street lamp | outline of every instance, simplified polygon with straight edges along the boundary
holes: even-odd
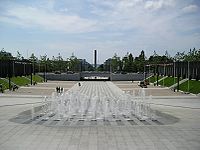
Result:
[[[157,79],[156,83],[157,81],[157,85],[158,87],[158,82],[159,70],[158,72],[159,65],[157,64],[156,69],[157,75]]]
[[[189,65],[190,65],[188,60],[188,94],[189,92],[189,86],[190,76],[190,72]]]
[[[175,83],[175,74],[176,76],[175,69],[176,69],[175,66],[175,58],[174,61],[174,85]]]
[[[164,75],[163,84],[163,88],[164,86],[165,75],[165,71],[166,67],[165,69],[166,65],[164,62]]]
[[[145,79],[145,61],[144,63],[144,81]]]

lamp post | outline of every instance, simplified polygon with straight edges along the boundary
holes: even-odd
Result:
[[[179,87],[180,75],[180,64],[178,60],[177,65],[177,93],[179,91]]]
[[[158,85],[158,75],[159,77],[158,67],[158,63],[156,67],[157,67],[156,69],[157,75],[157,87]]]
[[[144,82],[146,77],[145,74],[145,68],[146,70],[145,65],[145,61],[144,64]]]
[[[164,77],[166,73],[166,64],[164,62]],[[165,86],[164,82],[165,78],[163,80],[163,88]]]
[[[32,84],[32,80],[33,68],[33,64],[31,62],[31,86]]]
[[[156,78],[156,65],[154,63],[154,87],[156,84],[155,85]]]
[[[150,64],[146,66],[149,67],[149,71],[147,72],[149,73],[148,80],[149,84],[150,82]]]
[[[24,63],[24,77],[26,73],[26,65],[24,61],[23,65]]]
[[[14,65],[12,65],[13,71],[13,75],[15,75],[15,61],[14,59],[12,64]]]
[[[38,71],[40,74],[40,62],[38,62]]]
[[[111,74],[112,72],[111,65],[111,61],[110,59],[109,68]]]
[[[11,90],[11,60],[9,58],[8,63],[8,70],[9,84],[9,90]]]
[[[190,75],[189,62],[188,60],[188,94],[189,92],[189,87]]]
[[[175,68],[176,70],[175,65],[175,59],[174,62],[174,85],[175,83],[175,74],[176,76]]]
[[[47,82],[46,77],[46,73],[47,65],[48,64],[44,63],[44,72],[43,76],[44,78],[44,82]]]

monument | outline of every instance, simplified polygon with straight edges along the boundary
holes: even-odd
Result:
[[[97,65],[97,50],[94,50],[94,67],[96,71]]]

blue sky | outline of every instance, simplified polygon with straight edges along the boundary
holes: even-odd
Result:
[[[4,47],[6,51],[12,52],[14,56],[18,50],[24,57],[30,56],[32,52],[37,56],[48,54],[48,57],[57,56],[59,52],[65,59],[73,54],[80,58],[86,58],[91,64],[93,61],[93,50],[98,49],[98,63],[104,62],[107,58],[112,57],[116,52],[118,56],[124,56],[127,52],[131,52],[134,56],[138,56],[141,50],[144,50],[147,56],[152,55],[154,50],[159,54],[164,54],[166,50],[173,56],[178,51],[187,51],[191,48],[200,48],[200,0],[72,0],[0,0],[0,49]]]

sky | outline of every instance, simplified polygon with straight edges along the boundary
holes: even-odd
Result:
[[[172,57],[178,52],[189,51],[190,48],[200,49],[200,0],[72,0],[0,0],[0,49],[4,48],[6,51],[11,52],[15,57],[18,50],[25,58],[33,53],[38,57],[46,54],[49,58],[56,57],[60,53],[65,60],[73,54],[79,58],[85,58],[88,62],[93,63],[93,53],[96,48],[98,52],[98,64],[102,63],[108,58],[114,56],[115,52],[120,57],[124,56],[128,52],[132,53],[134,57],[138,56],[143,49],[147,57],[153,54],[155,50],[157,54],[164,55],[166,50]]]

